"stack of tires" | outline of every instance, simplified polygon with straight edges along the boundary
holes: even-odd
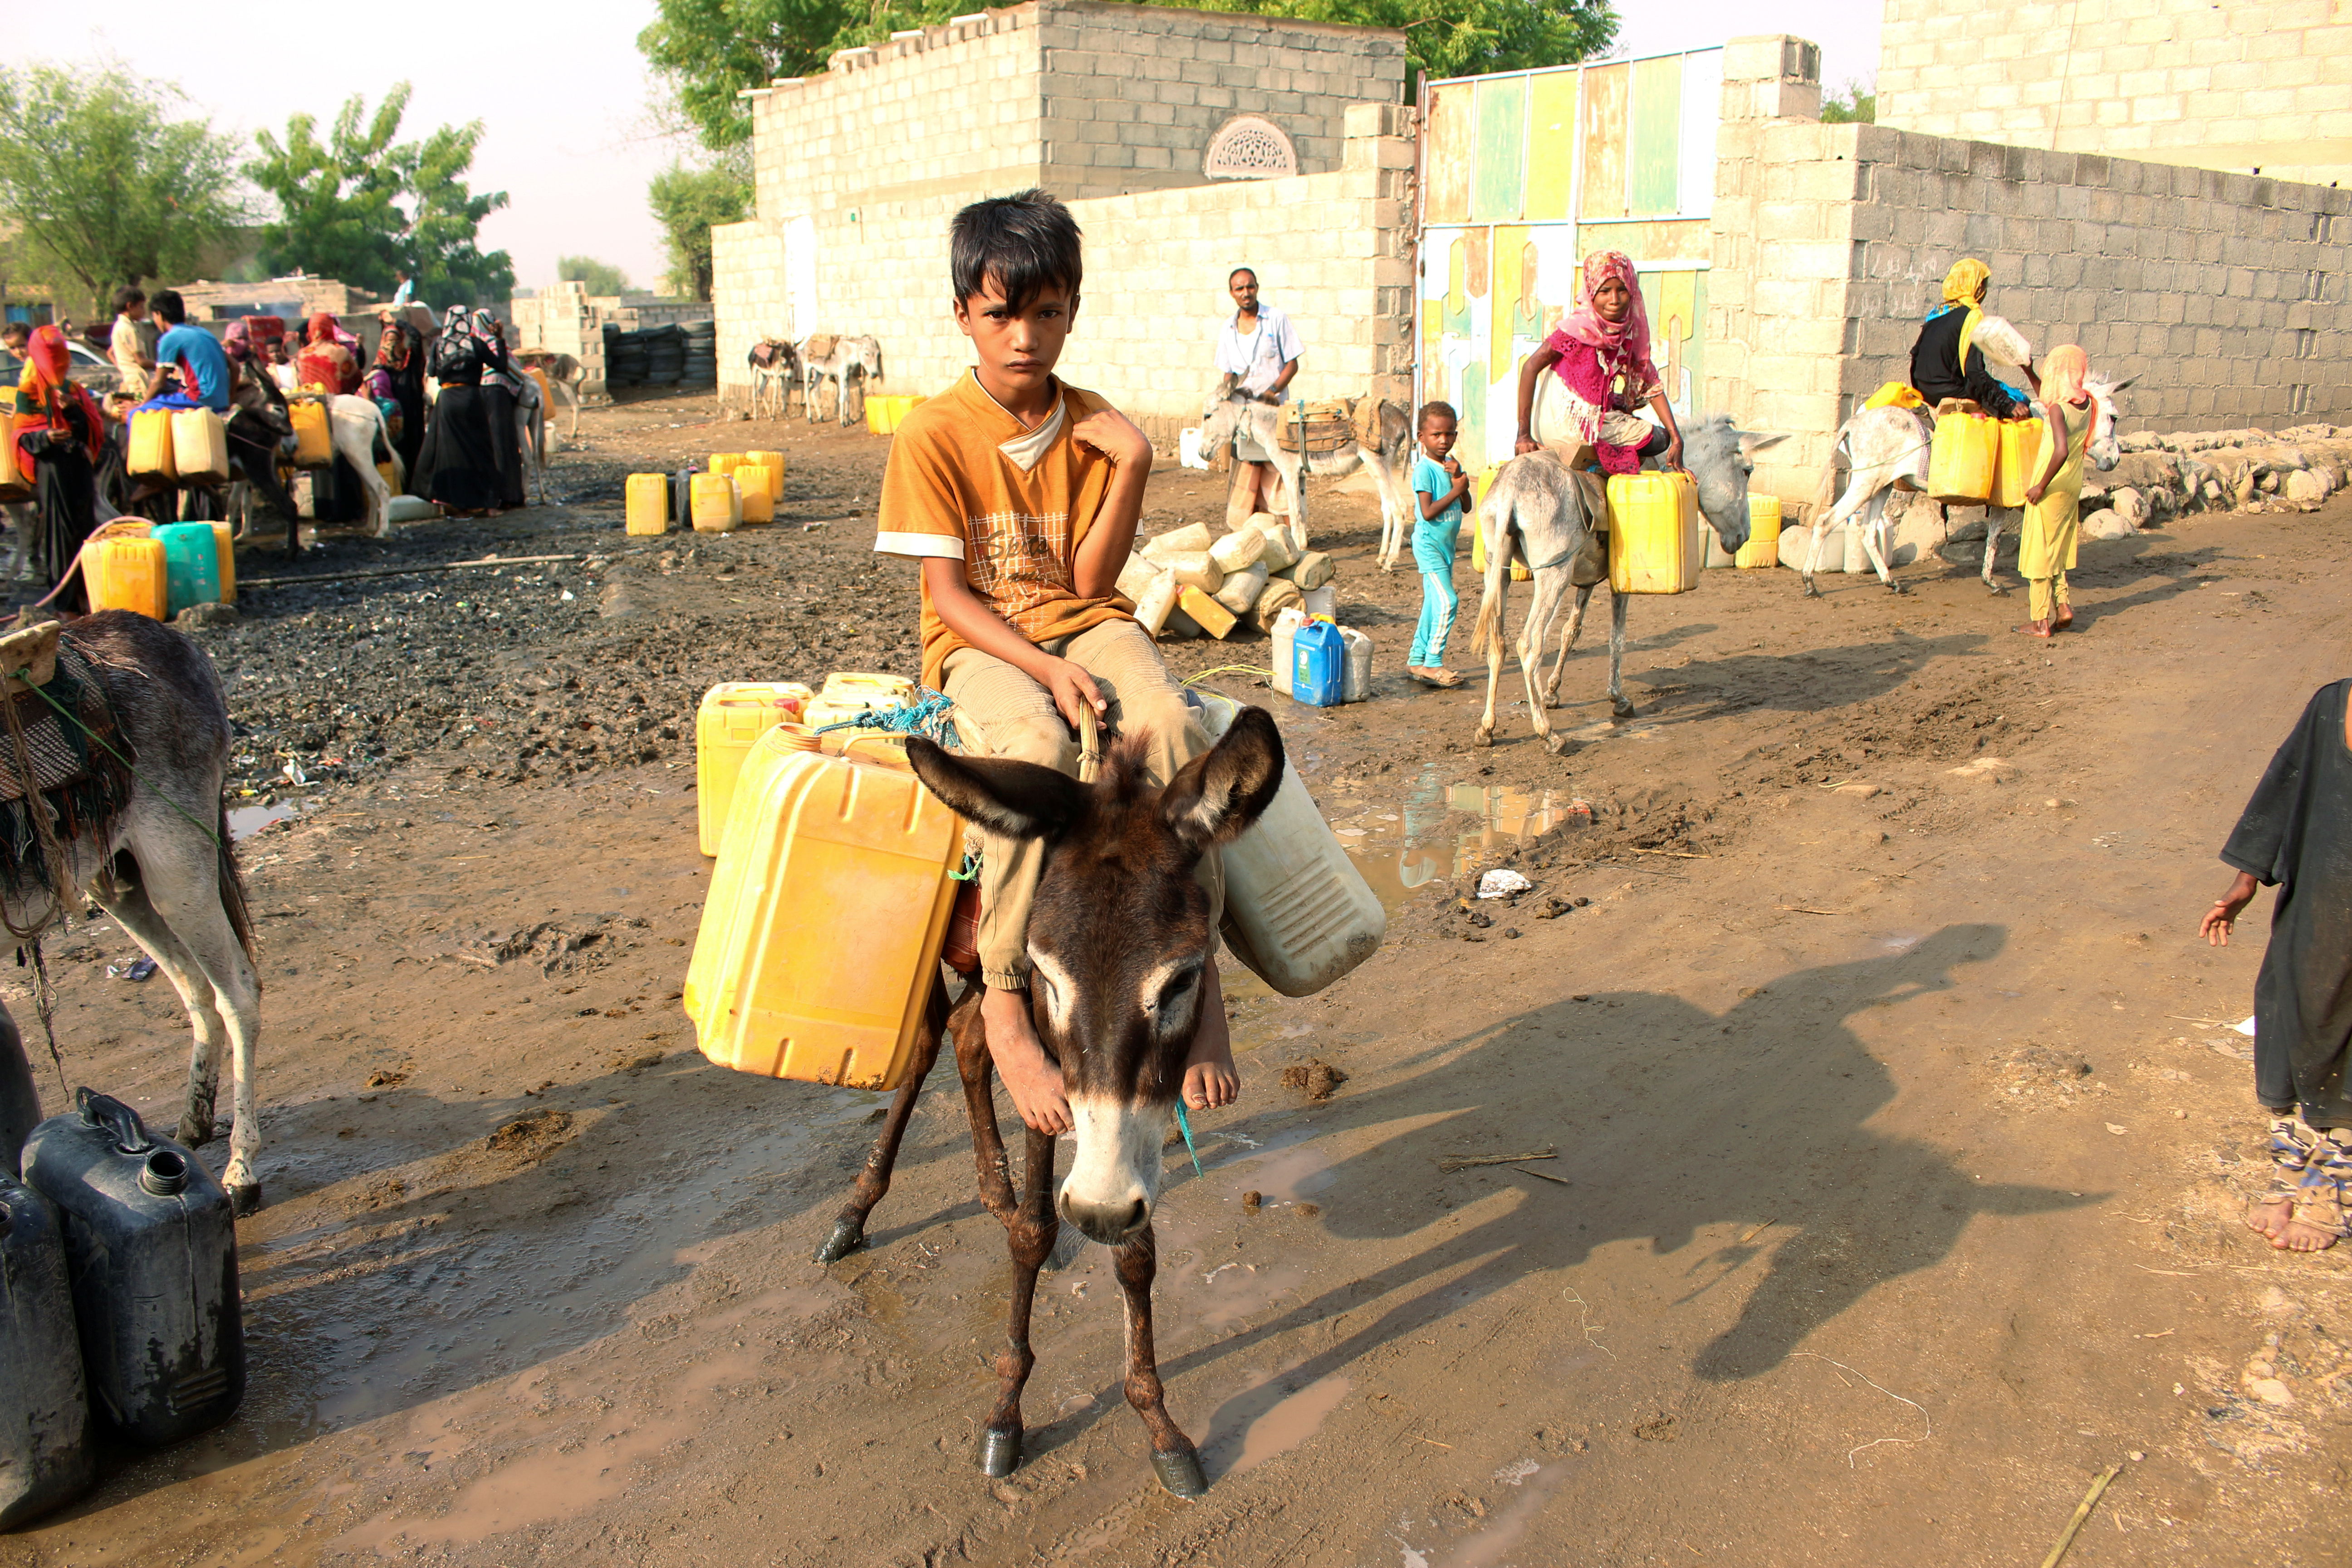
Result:
[[[642,333],[624,332],[615,326],[606,325],[604,331],[608,382],[616,385],[632,386],[645,384],[648,368],[648,355]]]
[[[686,345],[683,332],[677,326],[672,325],[642,331],[635,335],[645,342],[646,370],[643,382],[646,385],[662,387],[674,386],[682,379],[686,357]]]
[[[717,382],[716,332],[715,321],[707,320],[685,324],[681,329],[685,352],[681,387],[690,391],[706,392],[715,389]]]

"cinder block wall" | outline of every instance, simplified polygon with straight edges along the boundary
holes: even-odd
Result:
[[[1043,184],[1068,199],[1202,184],[1202,156],[1213,132],[1239,113],[1266,117],[1294,141],[1301,174],[1336,171],[1341,164],[1346,107],[1364,101],[1402,102],[1406,71],[1402,32],[1086,0],[1035,0],[905,35],[877,47],[841,51],[821,76],[781,79],[753,96],[757,211],[763,221],[813,214],[823,226],[846,209],[944,195],[975,196]]]
[[[2333,0],[2032,0],[1994,12],[1949,6],[1937,0],[1885,0],[1877,95],[1878,123],[1899,129],[2050,149],[2121,155],[2321,184],[2352,178],[2352,11]]]
[[[1710,402],[1749,427],[1795,437],[1759,458],[1758,482],[1790,501],[1811,500],[1842,420],[1884,381],[1906,378],[1909,347],[1950,263],[1974,254],[1993,271],[1990,308],[2018,324],[2039,353],[2060,342],[2080,342],[2100,373],[2140,377],[2123,400],[2128,427],[2169,430],[2352,421],[2352,312],[2345,272],[2352,263],[2352,191],[2163,164],[1951,140],[1874,125],[1829,125],[1803,118],[1732,119],[1734,53],[1727,50],[1727,119],[1720,134],[1708,323]]]
[[[1339,170],[1285,180],[1232,182],[1072,201],[1087,241],[1082,310],[1061,367],[1065,379],[1104,394],[1169,448],[1181,426],[1198,423],[1203,395],[1215,378],[1210,359],[1216,333],[1232,310],[1223,281],[1234,265],[1256,268],[1267,300],[1290,312],[1303,338],[1302,370],[1293,388],[1310,399],[1364,394],[1409,396],[1412,294],[1409,111],[1395,104],[1365,104],[1350,111]],[[868,207],[847,234],[837,228],[819,253],[817,286],[832,330],[871,331],[884,346],[887,390],[929,393],[950,384],[971,362],[953,317],[947,267],[946,227],[961,196]],[[748,391],[745,351],[788,314],[782,239],[774,226],[759,220],[714,229],[721,400],[739,404]]]

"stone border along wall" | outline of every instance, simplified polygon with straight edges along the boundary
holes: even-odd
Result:
[[[2172,431],[2257,419],[2272,426],[2352,417],[2352,324],[2345,273],[2352,265],[2352,191],[2086,155],[1953,141],[1872,125],[1819,123],[1789,38],[1736,38],[1727,47],[1708,309],[1708,406],[1732,413],[1742,427],[1793,437],[1759,456],[1756,483],[1809,512],[1839,424],[1882,382],[1906,377],[1908,348],[1950,262],[1976,254],[1993,270],[1991,309],[2017,323],[2040,353],[2066,341],[2083,344],[2096,372],[2141,378],[2123,398],[2125,429]]]
[[[1403,105],[1372,103],[1349,109],[1340,170],[1279,180],[1233,181],[1071,202],[1086,238],[1087,270],[1080,314],[1060,368],[1068,382],[1101,393],[1171,451],[1181,427],[1199,424],[1202,400],[1215,378],[1210,360],[1216,334],[1232,310],[1223,287],[1230,268],[1247,263],[1258,271],[1266,301],[1289,312],[1303,340],[1302,364],[1293,390],[1315,400],[1373,391],[1401,401],[1410,396],[1412,291],[1412,114]],[[816,289],[829,329],[870,331],[883,347],[886,391],[932,394],[950,384],[971,362],[952,314],[946,247],[947,222],[970,192],[864,210],[856,226],[835,230],[818,254]],[[714,228],[721,408],[740,406],[748,397],[747,349],[788,311],[782,236],[764,220]]]

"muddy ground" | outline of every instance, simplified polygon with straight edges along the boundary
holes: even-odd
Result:
[[[1379,641],[1378,699],[1329,713],[1266,696],[1316,795],[1394,908],[1386,950],[1313,1000],[1234,985],[1245,1098],[1199,1124],[1204,1176],[1177,1163],[1160,1210],[1160,1347],[1172,1412],[1202,1446],[1213,1489],[1192,1504],[1161,1494],[1121,1394],[1117,1292],[1097,1248],[1045,1278],[1025,1466],[992,1485],[972,1467],[1008,1272],[1000,1231],[976,1203],[960,1106],[939,1093],[920,1111],[869,1248],[827,1271],[808,1261],[870,1136],[877,1096],[740,1077],[703,1063],[676,1001],[708,870],[695,852],[690,713],[713,680],[913,667],[912,570],[867,553],[885,442],[856,431],[705,423],[704,402],[593,411],[551,476],[571,504],[371,541],[335,532],[298,563],[245,552],[245,581],[537,554],[567,561],[247,588],[242,625],[204,631],[241,725],[241,823],[302,810],[245,840],[264,948],[264,1210],[240,1227],[254,1382],[235,1423],[163,1454],[113,1453],[87,1500],[0,1543],[0,1564],[349,1563],[1623,1565],[2038,1563],[2095,1475],[2122,1465],[2068,1564],[2340,1562],[2352,1510],[2352,1255],[2276,1255],[2238,1220],[2263,1172],[2244,1039],[2265,903],[2225,952],[2193,938],[2226,879],[2213,851],[2308,692],[2344,672],[2347,504],[2308,516],[2214,517],[2083,551],[2080,634],[2042,647],[2009,633],[2024,607],[1940,566],[1910,569],[1907,599],[1844,576],[1808,605],[1789,572],[1707,573],[1698,593],[1633,606],[1629,723],[1609,723],[1598,647],[1575,657],[1558,718],[1578,747],[1545,755],[1514,700],[1493,751],[1468,746],[1478,699],[1402,681],[1418,584],[1374,571],[1369,500],[1317,493],[1318,542],[1337,542],[1344,616]],[[107,977],[128,945],[108,922],[52,940],[65,1082],[102,1086],[173,1121],[187,1037],[169,990]],[[625,539],[618,483],[629,468],[754,446],[793,458],[782,523],[725,538]],[[1223,514],[1215,488],[1172,467],[1155,479],[1150,526]],[[1536,882],[1516,905],[1463,901],[1478,869],[1506,862]],[[1261,641],[1172,647],[1180,670],[1266,662]],[[1347,1074],[1327,1100],[1280,1085],[1282,1069],[1318,1059]],[[1552,1153],[1447,1172],[1445,1157]]]

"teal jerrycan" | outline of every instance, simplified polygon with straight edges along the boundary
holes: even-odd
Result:
[[[0,1530],[12,1528],[71,1500],[89,1486],[94,1470],[82,1362],[58,1220],[49,1203],[5,1172],[0,1172]]]
[[[154,526],[151,536],[165,547],[168,614],[173,616],[194,605],[221,601],[217,540],[209,522],[194,522]]]
[[[246,1373],[233,1214],[227,1192],[186,1148],[149,1132],[131,1106],[85,1088],[77,1092],[77,1110],[39,1123],[25,1148],[24,1182],[59,1209],[85,1371],[96,1405],[132,1441],[156,1446],[173,1442],[227,1420],[242,1399]]]

